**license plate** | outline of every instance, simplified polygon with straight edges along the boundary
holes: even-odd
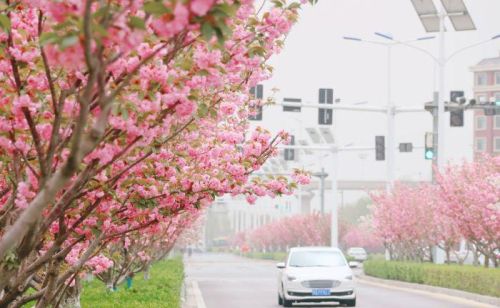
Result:
[[[312,292],[312,296],[329,296],[330,294],[330,289],[313,289]]]

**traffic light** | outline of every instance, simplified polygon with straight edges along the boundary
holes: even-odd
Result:
[[[413,148],[413,144],[411,143],[400,143],[399,146],[399,151],[402,152],[412,152]]]
[[[263,85],[260,84],[255,87],[252,87],[250,90],[250,94],[254,96],[257,99],[263,99]],[[257,112],[253,115],[251,115],[249,116],[249,120],[257,121],[261,121],[263,117],[263,108],[262,106],[258,106],[257,108]]]
[[[449,107],[450,111],[450,126],[453,127],[463,127],[464,123],[464,110],[462,105],[465,103],[464,95],[464,91],[451,91],[450,94],[450,102],[453,103],[458,104],[458,106],[451,106]]]
[[[500,115],[500,98],[495,97],[491,97],[489,101],[484,104],[484,114],[487,116],[491,116]]]
[[[333,121],[333,111],[334,110],[330,109],[319,108],[318,111],[318,123],[321,125],[332,125]],[[319,103],[322,104],[333,104],[333,89],[319,89]]]
[[[434,158],[435,154],[433,133],[429,132],[428,131],[425,135],[425,152],[424,152],[426,161],[427,160],[431,160]]]
[[[296,107],[292,106],[283,106],[283,111],[286,112],[301,112],[301,107],[299,106]],[[300,104],[302,100],[298,98],[285,98],[282,100],[286,103],[298,103]]]
[[[295,149],[293,149],[285,148],[284,153],[284,160],[287,161],[294,161],[295,159]],[[291,137],[289,146],[290,145],[295,145],[295,139],[293,135],[292,136],[291,134],[290,139]]]
[[[450,110],[450,126],[453,127],[463,127],[464,125],[464,112],[461,106],[460,106]]]
[[[377,161],[381,161],[385,160],[385,136],[375,136],[375,141],[376,159]]]

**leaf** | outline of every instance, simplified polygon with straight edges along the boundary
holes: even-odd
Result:
[[[161,15],[166,14],[171,12],[172,11],[168,8],[164,6],[162,2],[149,2],[144,4],[143,8],[145,12],[154,15]]]
[[[206,116],[208,113],[208,106],[204,103],[202,103],[198,105],[198,116],[202,118]]]
[[[0,28],[1,28],[6,32],[10,31],[11,27],[11,22],[9,18],[4,14],[0,14]]]
[[[46,33],[42,33],[39,39],[39,43],[41,46],[45,46],[47,44],[56,43],[60,38],[56,33],[52,32],[44,32]]]
[[[271,2],[273,3],[275,7],[280,8],[282,8],[284,4],[283,3],[281,0],[272,0]]]
[[[224,34],[221,29],[217,27],[216,29],[215,27],[215,31],[218,41],[218,43],[222,46],[223,46],[225,39]]]
[[[209,109],[210,116],[212,119],[216,119],[217,117],[217,112],[216,110],[212,108],[213,109]]]
[[[124,120],[128,120],[129,116],[128,110],[125,108],[124,107],[121,111],[121,115]]]
[[[217,5],[214,9],[214,11],[220,11],[224,13],[227,17],[230,17],[234,15],[237,11],[239,7],[239,5],[232,5],[224,3],[223,4]]]
[[[288,7],[288,9],[297,9],[301,7],[301,4],[297,2],[295,2],[291,3]]]
[[[144,30],[146,29],[145,21],[141,18],[135,16],[131,16],[129,20],[129,26],[131,26],[133,28]]]
[[[214,30],[212,26],[209,22],[204,22],[201,27],[201,31],[203,38],[207,41],[209,41],[215,33]]]
[[[250,57],[252,57],[256,55],[263,56],[264,56],[266,52],[264,48],[261,46],[252,46],[248,51]]]
[[[75,35],[70,35],[72,36],[67,36],[62,39],[59,45],[62,50],[63,50],[71,46],[76,44],[78,41],[78,37]]]
[[[199,70],[197,73],[197,75],[204,76],[208,76],[210,73],[205,69],[201,69],[203,70]]]

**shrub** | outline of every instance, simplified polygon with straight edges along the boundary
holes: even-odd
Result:
[[[423,284],[465,291],[485,295],[500,297],[500,269],[453,265],[442,265],[427,263],[416,263],[378,260],[369,260],[364,263],[364,270],[366,275],[377,277],[385,279],[397,280],[414,283]]]
[[[287,253],[285,252],[265,252],[267,253],[259,252],[251,252],[243,254],[246,257],[256,259],[273,260],[283,262],[286,260]]]

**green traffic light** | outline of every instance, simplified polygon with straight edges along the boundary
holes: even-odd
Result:
[[[433,159],[434,155],[433,151],[431,150],[427,150],[425,153],[425,158],[431,160],[429,159]]]

